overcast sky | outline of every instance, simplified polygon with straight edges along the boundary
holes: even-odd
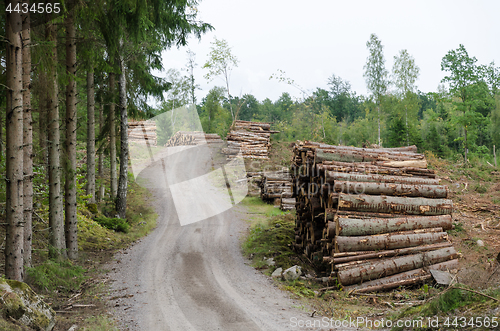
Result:
[[[500,67],[500,0],[416,0],[412,1],[402,0],[313,0],[309,1],[283,0],[200,0],[198,19],[213,25],[215,30],[202,36],[201,41],[191,39],[188,47],[166,51],[163,58],[165,69],[182,69],[187,64],[187,48],[195,52],[198,65],[195,71],[195,77],[202,90],[197,93],[199,103],[213,85],[224,86],[224,80],[216,79],[209,84],[203,76],[207,71],[201,68],[207,59],[214,36],[227,41],[239,62],[238,67],[233,70],[230,82],[230,89],[233,96],[252,94],[260,101],[269,98],[275,102],[283,92],[288,92],[294,97],[299,98],[303,95],[298,89],[269,77],[279,69],[284,71],[295,83],[311,93],[319,87],[327,89],[328,78],[334,74],[350,82],[353,90],[359,95],[368,95],[362,70],[368,55],[366,43],[371,33],[375,33],[382,42],[387,70],[392,71],[393,57],[405,48],[414,58],[421,71],[416,87],[424,92],[436,91],[444,74],[440,69],[441,58],[450,50],[458,48],[459,44],[464,44],[470,56],[475,56],[480,64],[487,64],[493,61]]]

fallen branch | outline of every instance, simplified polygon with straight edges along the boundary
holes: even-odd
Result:
[[[474,293],[488,298],[495,301],[500,302],[500,300],[498,299],[485,294],[477,291],[465,288],[458,287],[454,286],[451,287],[451,288],[468,291]]]

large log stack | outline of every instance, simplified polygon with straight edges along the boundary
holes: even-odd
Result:
[[[212,144],[223,144],[222,140],[218,134],[207,134],[201,131],[178,131],[169,139],[165,145],[167,147],[182,146],[189,145]]]
[[[128,123],[129,127],[128,128],[128,138],[130,143],[148,144],[152,146],[156,146],[157,142],[156,123],[153,121],[133,121],[133,120]]]
[[[275,200],[275,205],[279,205],[281,210],[291,210],[295,208],[295,198],[292,197],[292,178],[288,169],[283,170],[270,172],[265,172],[261,175],[262,179],[260,184],[261,188],[261,200]]]
[[[227,155],[228,158],[233,158],[237,157],[237,154],[241,152],[242,158],[261,159],[269,159],[270,135],[273,133],[277,133],[280,131],[274,131],[270,129],[270,123],[253,122],[237,120],[234,124],[231,131],[227,134],[227,148],[223,150],[223,153]]]
[[[428,169],[424,154],[418,154],[415,146],[396,148],[359,148],[343,146],[335,146],[306,141],[295,144],[292,166],[293,190],[297,200],[296,238],[295,245],[297,250],[303,252],[312,260],[330,262],[332,274],[345,289],[366,292],[390,289],[403,285],[413,284],[431,278],[430,269],[456,269],[458,264],[457,253],[448,240],[446,231],[452,228],[452,201],[447,199],[448,187],[439,184],[435,171]]]

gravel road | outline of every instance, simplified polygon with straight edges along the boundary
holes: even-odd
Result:
[[[118,253],[109,267],[109,277],[112,281],[111,302],[113,311],[123,330],[173,330],[198,330],[202,331],[217,330],[229,331],[276,330],[308,330],[304,328],[291,327],[291,320],[313,320],[308,313],[275,286],[270,279],[253,269],[240,253],[240,240],[248,225],[244,207],[237,206],[201,221],[181,226],[176,209],[197,208],[189,201],[183,206],[179,206],[167,184],[178,183],[203,175],[214,169],[208,150],[192,149],[160,159],[141,172],[141,176],[152,193],[152,201],[158,214],[157,228],[149,235],[131,247]],[[204,194],[212,197],[222,193],[221,188],[211,186],[208,181],[195,188],[197,199]],[[184,192],[187,198],[190,192]]]

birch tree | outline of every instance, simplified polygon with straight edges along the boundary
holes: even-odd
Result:
[[[393,82],[402,98],[404,102],[405,112],[406,141],[409,147],[409,138],[408,115],[408,102],[410,98],[410,93],[414,93],[416,88],[415,82],[418,78],[420,69],[415,63],[414,58],[410,55],[406,49],[400,51],[399,56],[394,56],[394,63],[392,71]],[[416,106],[414,110],[418,110]]]
[[[375,34],[371,34],[369,41],[367,41],[366,45],[369,51],[369,55],[367,59],[367,62],[364,67],[364,75],[367,85],[368,90],[372,93],[377,106],[378,120],[378,145],[381,146],[381,139],[380,135],[381,131],[381,100],[387,89],[389,82],[387,77],[389,72],[385,68],[385,61],[383,53],[383,46],[378,38]]]
[[[226,40],[214,38],[214,40],[211,44],[211,50],[209,54],[209,58],[202,68],[208,69],[208,73],[204,76],[207,80],[211,81],[220,75],[225,82],[228,101],[230,106],[230,110],[233,121],[235,120],[234,114],[231,101],[230,88],[229,90],[231,72],[233,68],[238,66],[238,60],[232,53],[230,48]]]

